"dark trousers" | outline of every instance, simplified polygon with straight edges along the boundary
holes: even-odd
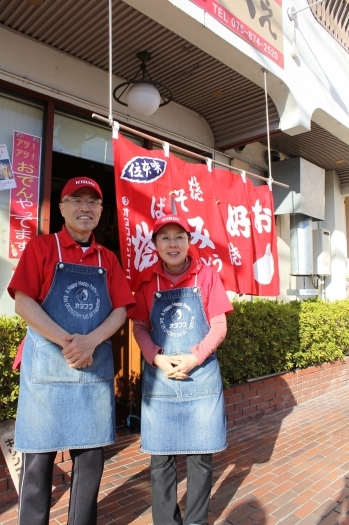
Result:
[[[23,453],[23,459],[19,485],[19,516],[18,525],[49,525],[53,469],[56,452],[46,453]],[[68,525],[97,525],[97,498],[104,465],[104,457],[103,448],[69,450],[73,465],[72,469],[68,521]]]
[[[187,494],[186,509],[182,519],[177,500],[177,484],[176,455],[152,455],[150,468],[151,472],[152,492],[152,512],[154,525],[178,525],[205,524],[207,520],[212,481],[212,454],[194,454],[186,456],[187,464]]]

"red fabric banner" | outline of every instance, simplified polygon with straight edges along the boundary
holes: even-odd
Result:
[[[214,267],[221,278],[226,290],[253,295],[278,296],[279,292],[279,281],[272,193],[267,185],[255,188],[250,180],[243,181],[242,177],[229,171],[214,169],[210,172],[206,165],[189,163],[170,155],[166,157],[163,151],[150,151],[135,145],[118,133],[118,138],[113,140],[118,220],[123,267],[132,289],[136,291],[159,257],[151,240],[152,226],[156,219],[165,214],[174,212],[187,219],[192,235],[190,252],[204,264]]]
[[[253,288],[251,294],[261,296],[277,296],[280,292],[276,229],[275,225],[274,206],[272,192],[268,185],[257,186],[253,186],[249,192],[249,201],[252,212],[253,219],[251,222],[253,237],[253,281],[252,279]]]
[[[13,140],[12,168],[17,187],[10,190],[10,227],[9,250],[9,258],[14,259],[19,259],[25,248],[29,240],[37,234],[38,220],[39,179],[40,173],[41,141],[40,137],[35,136],[16,131],[13,132]]]

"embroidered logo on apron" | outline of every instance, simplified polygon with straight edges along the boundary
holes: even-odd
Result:
[[[100,309],[100,299],[99,294],[95,286],[87,282],[82,281],[78,281],[67,286],[64,292],[63,299],[65,308],[67,309],[69,313],[75,317],[83,319],[89,319],[96,315]]]
[[[166,334],[172,337],[181,337],[185,335],[194,328],[195,317],[193,309],[188,304],[181,302],[177,302],[169,305],[162,310],[160,314],[160,327]]]

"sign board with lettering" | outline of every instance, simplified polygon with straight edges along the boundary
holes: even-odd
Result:
[[[29,240],[37,234],[38,218],[39,185],[41,150],[41,138],[36,136],[16,131],[13,132],[13,144],[12,167],[16,184],[16,188],[11,190],[10,197],[10,224],[9,259],[19,259],[25,248]]]
[[[219,275],[226,290],[253,295],[279,296],[279,282],[277,244],[272,192],[268,185],[256,186],[247,178],[229,171],[214,168],[210,171],[206,164],[186,162],[171,154],[155,150],[149,151],[134,144],[120,133],[113,140],[119,236],[124,271],[132,290],[136,291],[143,282],[152,276],[154,266],[160,259],[152,238],[154,221],[168,214],[175,208],[178,216],[186,219],[191,233],[190,254],[201,265],[211,266]]]
[[[19,483],[19,479],[22,462],[22,454],[14,449],[14,436],[15,420],[8,420],[0,423],[0,443],[1,449],[3,454],[12,479],[18,494]]]
[[[278,65],[283,68],[284,66],[283,41],[282,14],[282,0],[191,0],[224,25]]]

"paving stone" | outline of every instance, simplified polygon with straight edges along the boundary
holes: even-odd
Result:
[[[349,424],[348,386],[303,403],[285,411],[273,414],[243,426],[236,427],[228,432],[228,449],[214,456],[214,481],[208,521],[209,525],[294,525],[349,525]],[[99,497],[98,525],[152,525],[149,467],[150,456],[141,452],[139,434],[119,435],[117,444],[106,449],[106,462]],[[66,525],[69,496],[69,483],[60,483],[53,491],[50,525]],[[181,509],[185,509],[186,493],[186,457],[181,455],[178,459],[178,493]],[[0,507],[0,525],[17,525],[17,504]],[[56,467],[61,472],[66,472],[66,466],[59,462]]]

